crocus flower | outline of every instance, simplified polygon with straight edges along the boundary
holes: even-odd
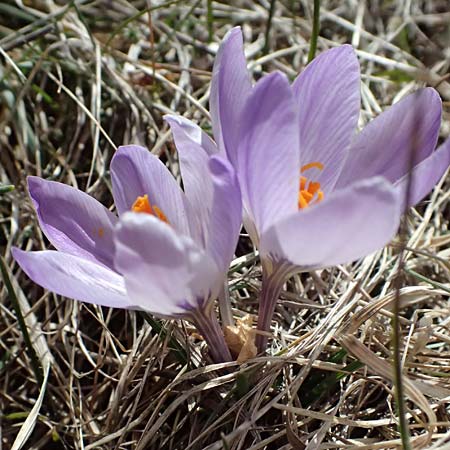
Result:
[[[244,224],[255,246],[259,249],[263,272],[263,281],[259,310],[258,328],[264,332],[269,329],[277,298],[284,283],[292,273],[347,263],[378,250],[391,240],[397,231],[401,214],[428,194],[450,165],[450,140],[435,150],[441,119],[441,101],[436,91],[430,88],[418,90],[379,115],[360,132],[356,133],[360,107],[360,77],[358,61],[351,46],[345,45],[324,52],[309,64],[291,84],[282,73],[276,72],[265,76],[252,86],[246,67],[241,30],[235,27],[225,38],[218,52],[214,67],[210,101],[213,132],[220,152],[226,153],[237,172],[243,198]],[[268,339],[261,334],[257,339],[258,350],[263,350]],[[412,183],[408,190],[408,181],[410,171]]]
[[[89,195],[67,185],[34,177],[28,177],[29,193],[35,207],[41,229],[57,250],[25,252],[17,248],[13,249],[14,258],[31,279],[45,288],[58,294],[98,305],[142,310],[164,317],[190,319],[207,340],[214,361],[230,360],[230,355],[214,311],[212,302],[221,288],[236,245],[241,224],[241,196],[233,169],[227,161],[217,156],[186,154],[187,148],[180,148],[180,163],[184,178],[184,192],[162,162],[143,147],[130,145],[119,148],[110,163],[114,199],[119,218]]]

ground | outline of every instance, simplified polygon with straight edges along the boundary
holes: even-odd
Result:
[[[273,323],[274,340],[267,354],[241,364],[210,365],[204,344],[189,324],[178,321],[162,321],[136,313],[97,307],[61,298],[31,283],[11,257],[11,246],[29,250],[49,248],[26,192],[26,175],[36,175],[74,185],[112,207],[109,162],[117,146],[127,142],[145,145],[179,177],[176,150],[162,115],[172,112],[186,116],[210,132],[208,100],[212,64],[221,38],[235,24],[243,27],[249,67],[255,79],[278,68],[292,78],[305,66],[310,45],[313,1],[237,0],[229,2],[136,0],[8,1],[0,3],[0,185],[0,242],[4,268],[0,304],[0,449],[289,449],[375,449],[400,448],[392,374],[392,318],[396,305],[404,379],[406,418],[415,448],[444,448],[450,441],[450,361],[449,305],[450,281],[449,246],[449,180],[444,178],[426,201],[408,213],[402,233],[386,248],[353,264],[294,276],[284,288]],[[362,71],[362,126],[403,95],[425,85],[437,88],[443,101],[442,140],[450,135],[450,8],[447,0],[348,0],[344,2],[322,0],[317,52],[348,42],[356,49]],[[235,318],[256,313],[256,298],[261,282],[260,264],[247,237],[243,235],[230,271],[231,299]],[[406,242],[402,271],[398,265],[401,242]]]

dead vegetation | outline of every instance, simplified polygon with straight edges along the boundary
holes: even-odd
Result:
[[[40,231],[25,190],[26,175],[36,175],[78,186],[109,206],[112,202],[108,165],[116,146],[125,143],[141,143],[164,160],[176,176],[178,172],[176,152],[162,115],[171,112],[182,114],[209,130],[208,103],[210,72],[219,41],[232,25],[241,25],[246,39],[248,62],[255,79],[276,68],[293,77],[306,64],[311,28],[312,2],[292,0],[212,2],[209,17],[207,1],[76,0],[69,2],[31,0],[0,3],[0,185],[14,185],[16,190],[0,195],[0,242],[6,266],[3,281],[11,280],[12,290],[2,285],[0,307],[0,449],[237,449],[383,449],[400,447],[392,380],[391,329],[400,239],[376,254],[351,265],[293,277],[285,287],[273,322],[274,339],[268,355],[238,364],[208,365],[203,344],[187,324],[145,319],[137,313],[90,306],[52,295],[33,284],[14,263],[10,251],[12,245],[25,249],[43,249],[48,245]],[[402,357],[408,422],[414,448],[445,449],[450,445],[450,346],[449,181],[443,180],[428,199],[408,214],[405,261],[400,297]],[[435,86],[445,102],[441,138],[450,135],[450,10],[447,0],[339,1],[323,0],[318,51],[349,41],[357,50],[362,69],[362,125],[399,98],[421,86]],[[260,267],[247,238],[243,236],[230,272],[231,301],[236,319],[256,312],[256,295],[260,286]],[[14,291],[44,377],[39,381],[12,300]],[[268,22],[271,3],[275,4],[272,22]]]

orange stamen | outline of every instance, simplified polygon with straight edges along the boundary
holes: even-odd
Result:
[[[169,224],[169,222],[167,218],[163,212],[162,212],[160,208],[155,205],[152,206],[154,213],[154,215],[161,220],[166,223]]]
[[[298,205],[299,209],[302,209],[307,207],[308,205],[307,199],[306,201],[302,193],[303,192],[299,192],[298,199]]]
[[[156,217],[165,223],[170,224],[166,216],[158,206],[150,204],[147,193],[143,196],[138,196],[131,208],[133,212],[150,214]]]
[[[300,190],[305,190],[306,188],[306,184],[308,180],[306,177],[302,176],[300,178]]]
[[[308,192],[309,192],[313,195],[317,193],[320,189],[321,186],[319,182],[313,182],[311,181],[308,187]]]
[[[306,176],[300,176],[299,190],[298,199],[298,208],[303,209],[307,207],[311,204],[320,202],[324,197],[324,193],[320,190],[321,184],[318,182],[310,181]],[[325,167],[319,162],[312,162],[301,167],[300,172],[302,173],[310,169],[315,168],[321,171]]]
[[[312,168],[316,168],[322,171],[324,167],[320,162],[312,162],[310,163],[305,165],[301,167],[300,172],[302,173]]]
[[[131,208],[133,212],[141,213],[145,213],[153,215],[154,214],[151,206],[148,199],[148,195],[146,194],[143,196],[138,196]]]
[[[301,195],[308,204],[312,199],[313,199],[314,195],[308,191],[305,190],[300,192]]]

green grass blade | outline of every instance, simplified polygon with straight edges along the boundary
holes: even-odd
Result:
[[[5,285],[12,305],[16,314],[18,323],[22,333],[25,342],[27,353],[31,361],[31,366],[39,385],[42,385],[44,379],[41,365],[38,358],[35,350],[32,344],[30,336],[21,310],[19,301],[12,285],[6,265],[3,259],[0,256],[0,268]]]
[[[14,185],[0,185],[0,194],[4,194],[12,191],[16,188],[15,187]]]
[[[311,35],[310,47],[308,55],[308,63],[314,59],[316,52],[317,47],[317,43],[320,27],[320,0],[314,0],[313,22],[312,37]]]

